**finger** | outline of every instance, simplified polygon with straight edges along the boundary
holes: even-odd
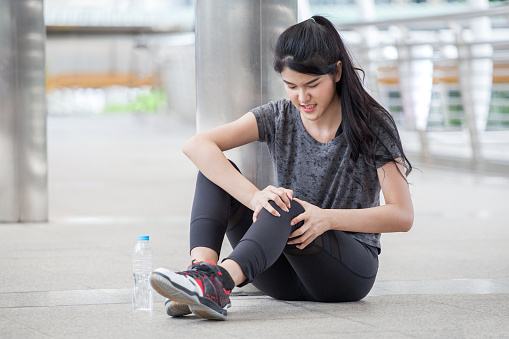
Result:
[[[300,237],[293,237],[293,239],[289,239],[286,243],[289,245],[298,245],[302,244],[302,240],[303,241]]]
[[[268,211],[268,212],[277,217],[280,217],[280,214],[273,208],[271,204],[267,201],[267,203],[266,201],[263,207]]]
[[[292,199],[298,202],[302,205],[303,205],[303,208],[305,204],[306,204],[308,203],[302,200],[297,198],[294,198]]]
[[[297,245],[297,248],[302,249],[303,249],[307,246],[313,241],[315,237],[313,233],[312,232],[308,232],[306,233],[305,233],[300,237],[297,239],[300,243],[301,244]]]
[[[301,250],[308,246],[308,245],[312,243],[312,241],[317,237],[311,236],[309,237],[303,242],[299,245],[297,245],[297,248],[301,249]]]
[[[291,207],[290,198],[289,198],[285,189],[282,189],[280,195],[279,195],[281,199],[284,203],[287,208],[287,209]]]
[[[289,238],[296,238],[301,236],[306,232],[307,228],[308,227],[303,226],[301,227],[290,234]],[[300,242],[302,242],[301,240]]]
[[[297,244],[301,244],[303,241],[303,239],[300,239],[299,235],[293,236],[295,235],[291,234],[288,239],[287,244],[292,245]]]
[[[300,244],[299,240],[298,242],[297,239],[292,239],[288,241],[287,244],[289,245]]]
[[[276,205],[286,212],[289,212],[287,205],[281,198],[277,193],[273,193],[273,194],[270,199],[276,203]]]
[[[301,243],[305,240],[305,236],[304,239],[302,236],[306,233],[309,228],[310,227],[306,224],[305,224],[301,226],[301,227],[294,231],[289,235],[289,239],[292,239],[292,242],[295,243]]]
[[[261,210],[262,207],[257,207],[253,213],[253,223],[257,221],[257,219],[258,215]]]
[[[299,215],[292,219],[291,223],[289,224],[292,226],[296,225],[297,224],[302,221],[304,221],[306,217],[305,212],[300,214]]]
[[[279,199],[273,198],[270,199],[274,201],[275,201],[278,206],[282,209],[287,212],[289,212],[288,208],[290,208],[290,201],[287,195],[286,194],[286,189],[282,188],[283,187],[277,188],[272,186],[268,186],[269,191],[277,195],[278,196],[282,203],[281,205],[278,200]]]
[[[310,242],[306,242],[308,241],[305,242],[301,244],[296,246],[298,249],[302,250],[309,245]]]
[[[292,200],[293,200],[293,194],[294,194],[293,190],[289,189],[285,189],[285,192],[289,199]]]
[[[306,241],[307,237],[307,235],[303,234],[305,235],[297,235],[293,237],[290,234],[291,239],[286,243],[292,245],[294,244],[298,244],[299,245]]]

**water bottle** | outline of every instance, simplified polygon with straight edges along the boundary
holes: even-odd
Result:
[[[134,293],[133,296],[133,310],[143,310],[152,311],[153,307],[153,294],[151,286],[150,287],[149,277],[153,267],[152,262],[153,255],[152,250],[149,245],[149,236],[137,236],[138,241],[134,249],[133,258]]]

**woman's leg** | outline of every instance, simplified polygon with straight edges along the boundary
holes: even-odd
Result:
[[[291,226],[290,224],[291,220],[304,211],[303,207],[296,202],[292,202],[292,206],[288,212],[282,211],[275,203],[271,201],[271,205],[279,211],[281,217],[275,217],[263,208],[260,212],[256,222],[248,225],[246,220],[243,222],[228,228],[227,233],[228,238],[234,249],[232,253],[225,259],[225,264],[229,265],[232,260],[238,265],[247,279],[246,283],[252,281],[275,263],[282,254],[288,240],[289,235],[301,225]]]
[[[375,280],[378,267],[377,249],[361,243],[342,231],[329,231],[320,236],[304,249],[300,250],[294,245],[286,245],[289,235],[301,225],[291,227],[290,222],[294,217],[304,211],[301,205],[294,201],[288,214],[273,204],[282,217],[275,217],[263,209],[257,222],[247,227],[245,222],[227,230],[227,236],[235,249],[227,259],[236,261],[248,279],[245,283],[250,282],[262,291],[272,297],[285,300],[340,301],[354,301],[362,299],[371,289]]]
[[[252,211],[244,206],[222,189],[208,179],[199,171],[197,179],[195,193],[191,215],[190,244],[192,262],[208,261],[216,264],[219,257],[224,236],[227,228],[235,228],[237,233],[241,231],[240,237],[242,237],[252,223]],[[230,261],[223,264],[235,282],[239,283],[245,280],[242,270],[235,262]],[[231,164],[238,169],[234,163]]]
[[[375,281],[378,268],[378,250],[374,247],[366,245],[356,240],[346,233],[341,231],[328,231],[319,237],[310,245],[308,250],[289,249],[285,250],[285,255],[308,294],[312,296],[311,300],[327,302],[356,301],[365,297],[371,289]]]
[[[303,212],[302,206],[294,201],[290,212],[284,212],[274,205],[282,217],[274,217],[265,210],[261,211],[257,222],[251,225],[252,211],[238,202],[223,190],[199,173],[191,220],[191,249],[212,249],[215,255],[219,255],[225,232],[234,250],[228,258],[236,263],[246,277],[248,282],[253,281],[254,285],[267,294],[280,299],[338,301],[345,300],[359,300],[369,292],[376,276],[378,261],[376,252],[341,231],[330,231],[318,238],[303,251],[287,245],[288,236],[301,225],[291,227],[290,222],[295,216]],[[281,255],[285,249],[285,256]],[[222,264],[227,267],[227,263]]]
[[[294,200],[289,212],[284,212],[273,203],[282,217],[274,217],[265,210],[261,211],[256,223],[249,226],[249,212],[245,210],[239,212],[242,208],[240,204],[236,205],[234,199],[208,180],[200,172],[193,207],[191,231],[191,249],[209,249],[214,252],[215,256],[219,255],[224,232],[228,229],[228,235],[235,249],[228,259],[236,264],[235,270],[241,271],[247,282],[256,279],[256,285],[268,294],[280,299],[297,300],[346,301],[358,300],[366,295],[371,287],[376,273],[371,277],[364,277],[361,271],[351,273],[353,268],[358,269],[355,256],[351,256],[358,248],[346,239],[342,239],[346,244],[344,254],[342,248],[338,248],[338,259],[331,255],[334,251],[332,244],[330,253],[324,250],[326,246],[308,246],[308,250],[291,254],[292,247],[286,245],[289,235],[301,225],[290,226],[290,221],[305,210]],[[188,305],[189,310],[206,318],[225,320],[230,303],[229,292],[235,285],[230,273],[224,267],[206,262],[194,264],[188,271],[174,272],[160,267],[151,274],[151,284],[159,293],[175,302]],[[360,291],[356,286],[359,282],[359,278],[370,281],[371,285],[364,284]],[[347,265],[350,261],[343,258],[350,258],[355,267]],[[286,259],[281,255],[286,247]],[[340,247],[340,242],[336,240],[336,245]]]
[[[311,297],[307,294],[296,274],[285,256],[282,253],[273,264],[262,272],[257,275],[252,282],[254,286],[264,293],[277,299],[292,300],[310,300]],[[238,245],[252,226],[252,211],[243,205],[237,206],[234,203],[231,210],[235,212],[230,215],[229,223],[226,234],[230,243],[235,251]],[[220,264],[231,274],[230,265],[232,262],[240,268],[243,274],[243,269],[234,260],[227,259]],[[251,281],[244,276],[243,281],[236,281],[236,285],[243,286]],[[274,226],[277,227],[279,218],[274,217],[275,222]],[[284,235],[285,240],[285,244],[289,236]],[[280,211],[280,214],[286,213]],[[269,212],[262,212],[264,214]]]
[[[197,177],[195,193],[191,215],[190,240],[191,257],[194,263],[186,271],[178,272],[173,272],[164,268],[159,268],[151,274],[151,283],[155,290],[168,299],[165,304],[166,313],[171,316],[184,316],[192,311],[207,318],[220,319],[225,319],[227,313],[226,309],[230,306],[229,293],[224,293],[223,288],[217,288],[222,284],[225,288],[230,289],[234,287],[233,283],[217,277],[211,277],[224,272],[222,268],[208,263],[217,263],[224,237],[229,221],[234,221],[241,204],[199,172]],[[203,279],[199,279],[200,272],[207,272]],[[213,302],[207,299],[210,295],[214,296]],[[191,283],[191,277],[196,278],[195,282]],[[230,283],[232,287],[226,287]],[[230,219],[232,213],[234,217]]]
[[[220,253],[222,244],[228,223],[232,198],[231,196],[204,176],[201,172],[198,172],[194,197],[191,214],[190,235],[190,246],[192,258],[200,261],[204,260],[208,260],[216,263]],[[195,258],[196,254],[204,256],[203,258]]]
[[[253,241],[252,234],[243,239],[247,232],[251,228],[253,211],[241,204],[222,189],[212,182],[199,171],[197,179],[195,193],[191,215],[190,239],[191,259],[198,261],[208,261],[217,263],[225,233],[225,231],[234,250],[242,239],[243,243],[240,247],[249,250],[250,246],[245,244]],[[245,258],[252,264],[241,267],[236,261],[227,260],[220,265],[225,267],[237,285],[246,279],[244,272],[245,268],[252,274],[258,275],[272,265],[279,258],[291,231],[289,224],[291,219],[303,211],[300,205],[292,213],[282,212],[282,217],[272,221],[268,212],[261,213],[254,231],[250,231],[257,238],[257,233],[264,234],[267,228],[271,229],[279,223],[287,225],[286,229],[279,226],[274,229],[284,230],[283,235],[272,240],[278,243],[275,247],[271,241],[269,249],[276,252],[267,253],[255,252]],[[279,266],[284,263],[288,265],[286,270],[277,270],[279,276],[284,272],[290,272],[289,266],[283,256],[280,261]],[[268,272],[259,281],[269,280],[269,286],[273,275]],[[268,256],[272,258],[269,266],[263,259]],[[253,267],[257,263],[261,264]]]

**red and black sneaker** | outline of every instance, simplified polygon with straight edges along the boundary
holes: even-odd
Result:
[[[178,272],[173,272],[163,268],[159,268],[152,273],[150,279],[152,287],[160,294],[167,298],[183,304],[187,304],[192,312],[207,319],[225,320],[227,315],[227,310],[231,305],[229,296],[231,291],[224,287],[222,276],[223,275],[219,267],[210,262],[204,261],[192,264],[186,271]]]
[[[182,317],[189,314],[193,314],[189,307],[189,305],[180,303],[176,301],[170,299],[166,299],[165,306],[166,313],[170,316],[175,317]]]

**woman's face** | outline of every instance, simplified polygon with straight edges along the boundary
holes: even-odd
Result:
[[[337,76],[325,75],[317,75],[300,73],[285,67],[281,73],[285,85],[285,89],[291,101],[299,110],[303,119],[314,121],[324,118],[330,117],[337,114],[340,110],[340,101],[336,89],[336,82],[339,81],[341,74],[339,71]],[[340,63],[338,69],[340,69]]]

